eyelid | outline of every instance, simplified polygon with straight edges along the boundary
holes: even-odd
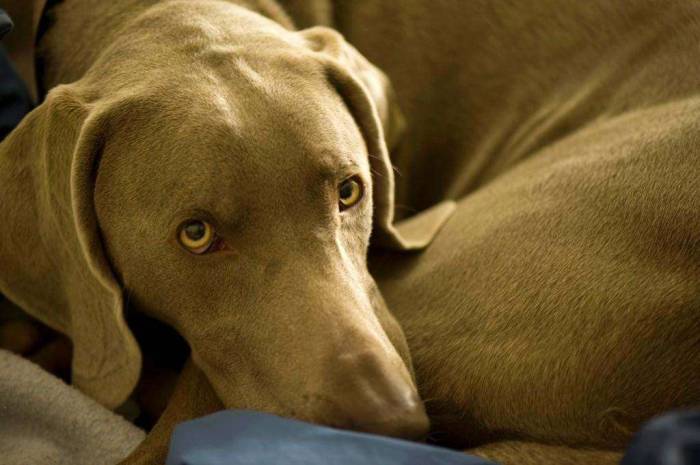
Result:
[[[331,163],[325,164],[321,167],[320,178],[330,182],[338,183],[354,175],[359,175],[364,168],[349,157],[342,156],[344,157],[339,161],[337,159],[337,153],[331,158],[335,161]]]
[[[190,254],[197,256],[204,256],[218,252],[231,250],[229,246],[227,241],[219,234],[215,227],[213,234],[213,238],[211,242],[207,248],[201,252],[197,253],[180,244],[180,247]]]
[[[205,255],[222,251],[230,250],[227,241],[219,235],[215,233],[215,237],[210,246],[202,255]]]
[[[356,176],[362,179],[361,174],[361,167],[357,164],[353,162],[347,162],[349,163],[344,163],[338,168],[336,178],[341,180],[342,182],[354,176]]]

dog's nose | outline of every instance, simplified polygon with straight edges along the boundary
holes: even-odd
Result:
[[[353,429],[374,434],[414,440],[420,440],[425,438],[429,429],[429,421],[422,403],[418,400],[416,394],[411,394],[401,405],[394,405],[388,408],[379,403],[373,415],[367,417],[359,418],[354,421],[355,425]]]
[[[346,427],[359,431],[407,439],[422,439],[428,434],[429,420],[405,365],[401,362],[389,363],[390,359],[379,357],[376,354],[365,352],[340,357],[337,367],[350,376],[341,390],[347,401],[345,408]]]

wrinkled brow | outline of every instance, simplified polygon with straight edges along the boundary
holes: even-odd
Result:
[[[333,150],[324,150],[323,155],[318,158],[319,173],[322,177],[328,179],[336,179],[346,177],[356,173],[362,170],[362,165],[356,160],[358,157],[341,151]]]

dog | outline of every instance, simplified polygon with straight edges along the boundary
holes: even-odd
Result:
[[[662,410],[699,404],[697,277],[698,214],[688,207],[698,195],[697,164],[689,154],[693,146],[696,83],[692,73],[673,72],[692,65],[691,28],[680,28],[695,14],[693,5],[676,5],[658,19],[659,2],[639,2],[631,9],[601,4],[572,5],[554,1],[539,4],[412,1],[405,5],[278,1],[243,4],[246,8],[232,7],[247,20],[264,16],[283,26],[274,35],[305,27],[307,37],[328,36],[322,51],[351,69],[381,125],[358,122],[364,140],[375,140],[382,131],[400,175],[395,201],[388,158],[373,178],[376,203],[372,242],[386,251],[372,254],[371,272],[407,336],[419,383],[436,430],[471,452],[506,463],[615,463],[638,424]],[[131,463],[154,463],[162,455],[172,423],[225,406],[245,405],[280,412],[279,405],[232,393],[225,370],[198,353],[194,330],[148,301],[168,292],[139,295],[129,283],[147,282],[167,268],[161,263],[144,272],[147,239],[127,240],[127,226],[108,225],[122,204],[143,204],[163,196],[107,191],[114,204],[99,206],[100,179],[115,179],[103,154],[94,200],[108,255],[91,269],[113,267],[120,276],[130,269],[117,250],[135,249],[140,259],[129,282],[118,276],[136,306],[174,325],[193,347],[193,361],[187,365],[169,407]],[[124,39],[114,26],[145,13],[132,5],[128,15],[111,6],[96,10],[94,25],[78,20],[86,4],[74,1],[56,8],[58,20],[45,36],[44,88],[85,79],[113,43]],[[388,82],[336,33],[318,25],[335,28],[390,77],[406,117],[405,128],[387,90]],[[379,320],[409,373],[411,361],[389,314]],[[307,408],[282,413],[336,425],[338,412],[309,415]],[[69,38],[91,32],[90,46],[71,56]],[[137,138],[119,134],[123,152],[144,154]],[[150,122],[130,107],[122,117],[136,118],[141,129]],[[392,225],[393,203],[405,206],[398,225]],[[387,251],[428,246],[420,255]],[[357,121],[356,100],[343,97]],[[149,170],[140,163],[126,179]],[[219,343],[223,338],[217,333],[200,338]],[[97,397],[104,389],[82,386],[78,385]],[[191,4],[178,21],[187,25]],[[118,57],[138,56],[136,46]],[[404,218],[411,209],[423,212],[414,218]],[[170,100],[192,101],[178,92]],[[369,126],[379,128],[373,137],[366,135]],[[133,220],[143,214],[119,212]],[[189,119],[178,128],[191,131]],[[138,96],[130,86],[124,97]],[[256,49],[276,47],[263,41]],[[28,302],[7,293],[26,308]],[[673,87],[663,79],[674,75]],[[449,199],[460,201],[455,211]],[[265,110],[255,112],[264,121]]]
[[[108,407],[117,407],[130,394],[140,374],[140,352],[122,314],[126,300],[143,312],[175,327],[190,345],[192,356],[226,407],[243,406],[338,426],[404,437],[424,436],[428,421],[416,391],[405,341],[366,268],[366,254],[374,213],[375,237],[393,247],[416,248],[431,237],[402,238],[392,225],[393,194],[392,173],[383,137],[388,81],[335,32],[321,27],[295,33],[259,14],[226,2],[182,2],[147,5],[137,1],[107,8],[91,26],[101,39],[78,51],[61,31],[63,21],[47,32],[43,84],[51,89],[41,103],[2,144],[3,220],[12,225],[3,236],[0,254],[2,293],[48,325],[70,336],[73,344],[72,378],[75,385]],[[65,52],[52,36],[60,33],[60,43],[74,50],[75,63],[51,61]],[[436,225],[443,217],[440,207],[421,220]],[[73,6],[106,8],[97,2]]]

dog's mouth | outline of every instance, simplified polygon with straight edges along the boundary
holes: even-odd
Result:
[[[408,439],[423,439],[428,432],[429,421],[408,369],[392,345],[384,341],[374,344],[353,344],[360,349],[345,349],[338,351],[325,351],[322,357],[312,350],[300,349],[273,350],[278,353],[273,360],[263,360],[252,354],[215,359],[203,357],[193,350],[193,358],[209,379],[225,407],[252,409],[345,429]]]
[[[335,369],[328,374],[336,379],[331,382],[331,394],[324,397],[325,402],[315,405],[311,402],[309,411],[317,413],[321,422],[343,428],[383,435],[409,439],[422,439],[428,432],[428,419],[414,384],[404,364],[397,365],[390,357],[380,357],[377,353],[367,351],[342,355],[337,358]]]
[[[395,370],[387,371],[368,355],[350,356],[351,361],[339,361],[340,365],[351,365],[347,376],[342,376],[335,382],[336,388],[329,392],[320,392],[316,391],[301,393],[297,402],[286,402],[273,407],[270,412],[339,428],[407,439],[423,439],[428,432],[429,422],[423,405],[412,383]],[[233,405],[229,404],[228,399],[223,401],[227,407],[236,406],[237,401],[232,399]],[[271,394],[281,402],[279,393]],[[223,398],[229,398],[224,392]]]

